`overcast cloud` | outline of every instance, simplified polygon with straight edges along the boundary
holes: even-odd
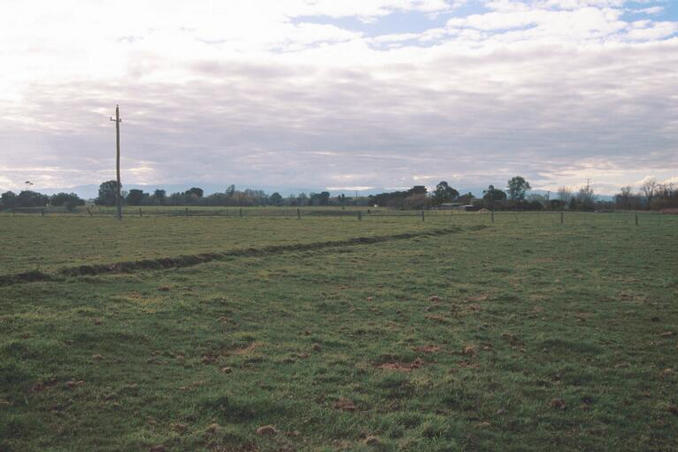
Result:
[[[559,185],[580,186],[589,177],[599,193],[614,193],[622,185],[637,185],[646,177],[678,182],[678,6],[671,0],[493,0],[403,0],[139,1],[5,1],[0,6],[0,190],[20,190],[28,179],[36,189],[95,184],[114,177],[114,124],[108,120],[118,102],[122,110],[123,184],[210,184],[343,189],[432,185],[443,179],[460,189],[493,183],[502,187],[510,176],[524,175],[536,189],[555,190]]]

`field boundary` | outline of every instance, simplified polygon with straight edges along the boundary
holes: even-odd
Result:
[[[384,242],[409,239],[419,237],[431,237],[461,232],[463,229],[457,226],[426,231],[367,237],[357,237],[341,240],[266,246],[258,248],[254,247],[237,249],[219,252],[179,256],[128,261],[106,264],[88,264],[77,266],[61,268],[53,272],[44,272],[37,270],[12,274],[0,275],[0,286],[7,286],[16,284],[47,281],[59,281],[67,277],[88,276],[115,273],[131,273],[142,270],[156,270],[174,268],[187,267],[234,257],[247,256],[262,256],[297,251],[305,251]],[[468,230],[479,230],[487,228],[487,225],[474,225]]]

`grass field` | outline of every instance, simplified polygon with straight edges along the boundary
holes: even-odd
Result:
[[[232,256],[189,267],[72,277],[54,281],[0,286],[0,450],[295,450],[300,449],[403,450],[678,450],[678,217],[643,217],[638,227],[629,215],[572,214],[562,226],[557,215],[498,214],[493,225],[487,215],[417,218],[195,218],[127,218],[120,224],[104,218],[18,216],[1,217],[0,275],[39,268],[50,271],[85,263],[111,262],[281,244],[310,243],[370,236],[391,238],[378,242]],[[392,238],[403,232],[417,233],[409,238]],[[444,229],[442,235],[421,234]]]
[[[271,209],[243,209],[245,217],[194,216],[166,215],[126,216],[123,222],[111,221],[111,216],[93,217],[69,214],[41,216],[35,214],[23,215],[0,214],[0,275],[31,271],[49,271],[72,266],[158,258],[275,245],[320,242],[358,237],[370,237],[407,232],[422,232],[442,227],[457,226],[491,225],[491,217],[488,213],[427,212],[423,223],[418,213],[372,209],[372,215],[364,215],[362,222],[353,216],[332,217],[312,214],[327,211],[321,208],[304,210],[309,216],[297,221],[294,210],[280,209],[277,214]],[[496,227],[547,228],[560,224],[560,213],[516,213],[502,212],[495,215]],[[567,213],[565,219],[568,226],[588,225],[601,228],[624,228],[635,223],[632,213],[595,215],[582,213]],[[673,217],[646,214],[641,216],[641,225],[654,228],[672,224]],[[164,210],[145,208],[172,214],[181,213],[184,209]],[[213,212],[203,208],[202,212]]]
[[[0,218],[4,238],[0,243],[0,274],[34,270],[52,270],[66,266],[153,258],[281,244],[321,242],[360,236],[372,236],[403,232],[425,231],[444,224],[440,222],[423,222],[419,219],[380,218],[376,221],[359,221],[355,218],[306,218],[299,220],[292,218],[265,218],[171,217],[155,216],[125,218],[121,224],[111,218],[60,216],[45,217],[21,216]]]

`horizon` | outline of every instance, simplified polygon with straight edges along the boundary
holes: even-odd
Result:
[[[595,193],[610,197],[628,184],[636,190],[651,177],[662,183],[678,183],[678,110],[674,85],[678,75],[678,3],[664,0],[448,0],[414,1],[384,0],[336,2],[291,0],[221,5],[205,1],[187,5],[180,2],[136,4],[130,1],[91,3],[79,0],[56,4],[39,0],[0,5],[0,47],[5,65],[5,77],[0,83],[0,192],[25,189],[25,181],[32,181],[31,190],[67,191],[115,178],[114,128],[109,120],[117,103],[121,105],[122,187],[203,186],[225,185],[277,187],[279,192],[290,192],[298,187],[347,193],[434,184],[443,180],[465,192],[492,184],[503,189],[506,179],[523,175],[535,190],[555,191],[561,186],[580,188],[589,178]]]

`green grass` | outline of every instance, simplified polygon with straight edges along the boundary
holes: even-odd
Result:
[[[48,271],[63,267],[99,263],[106,263],[230,250],[271,245],[319,242],[406,232],[426,231],[450,224],[442,219],[422,223],[420,218],[382,218],[359,221],[355,218],[333,217],[306,218],[299,220],[292,218],[249,217],[243,218],[195,217],[168,217],[156,216],[124,218],[123,222],[101,217],[51,216],[23,216],[0,218],[4,237],[0,242],[0,275],[35,270]],[[478,224],[486,219],[477,217]]]
[[[120,223],[109,217],[85,217],[74,215],[0,215],[1,238],[0,243],[0,276],[35,270],[47,272],[66,267],[178,256],[281,244],[308,243],[409,232],[420,232],[453,225],[469,226],[492,223],[488,213],[464,213],[444,211],[427,211],[425,221],[415,212],[374,209],[372,215],[364,215],[362,222],[355,217],[336,217],[310,216],[298,221],[295,217],[255,216],[274,214],[276,210],[252,208],[242,217],[127,216]],[[525,227],[550,227],[560,223],[559,213],[527,213],[499,212],[495,215],[496,226]],[[581,213],[566,213],[567,226],[590,225],[601,228],[633,226],[633,214],[628,213],[597,215]],[[672,217],[647,214],[642,216],[641,225],[653,227],[671,223]],[[322,212],[329,209],[314,208],[307,211]],[[277,212],[282,215],[290,209],[281,208]],[[408,216],[374,216],[383,214]]]
[[[487,217],[455,218],[463,228],[459,233],[337,248],[233,258],[187,268],[96,276],[0,287],[0,450],[144,450],[160,444],[168,450],[298,449],[513,450],[668,450],[677,449],[678,293],[678,217],[651,218],[636,228],[627,216],[581,215],[561,226],[557,217],[506,214],[486,229],[470,228]],[[398,232],[449,225],[450,218],[441,217],[423,224],[412,219],[344,220],[337,219],[289,220],[282,219],[236,220],[184,219],[201,232],[191,245],[175,244],[188,252],[213,243],[223,224],[233,225],[251,247],[278,239],[306,241]],[[138,245],[114,254],[88,254],[93,261],[144,256],[156,248],[146,244],[144,224],[160,231],[185,231],[174,218],[101,225],[102,235],[114,228]],[[72,230],[93,219],[69,219],[71,228],[44,227],[46,218],[29,218],[19,231],[53,234],[53,243],[79,234]],[[71,247],[57,244],[50,266],[68,264],[58,258]],[[255,432],[262,425],[274,425],[278,433],[267,437]],[[160,250],[171,255],[181,254],[167,237]],[[219,249],[244,243],[224,238]]]

